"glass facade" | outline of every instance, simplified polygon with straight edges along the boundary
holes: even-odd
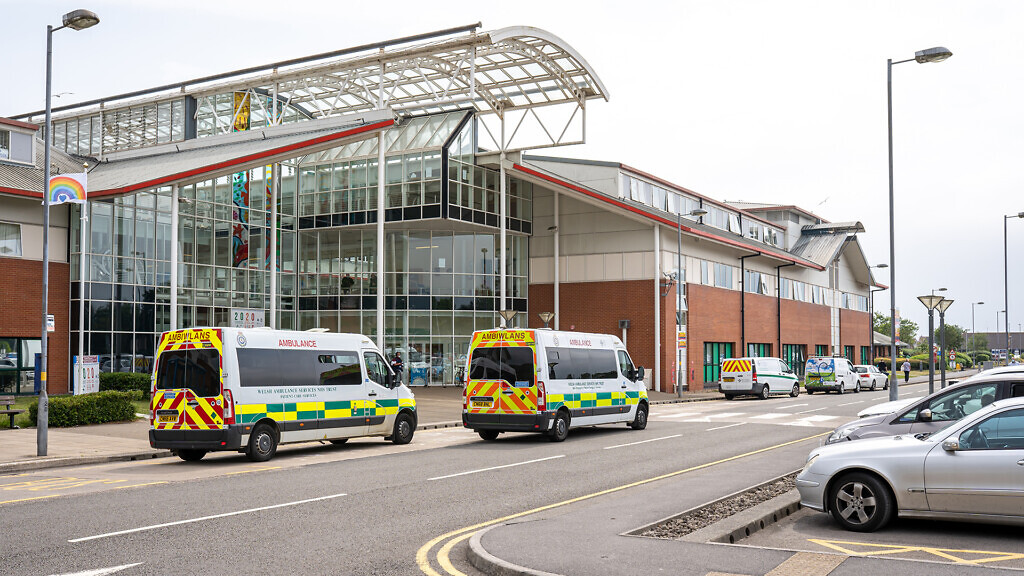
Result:
[[[34,392],[34,379],[35,355],[41,352],[40,340],[36,338],[0,338],[0,394],[30,394]]]
[[[456,366],[463,365],[473,330],[498,326],[500,303],[498,171],[474,165],[475,140],[472,114],[461,112],[412,119],[385,134],[385,206],[388,224],[385,240],[385,352],[405,351],[405,378],[413,384],[455,384]],[[377,139],[371,139],[281,164],[278,206],[278,329],[328,328],[331,332],[356,332],[376,339],[377,277]],[[85,247],[80,246],[80,205],[71,207],[72,354],[77,354],[79,331],[85,329],[84,353],[100,356],[101,370],[150,372],[157,336],[170,328],[171,222],[171,188],[163,188],[88,202]],[[230,326],[232,308],[270,309],[270,167],[266,166],[179,188],[178,259],[178,326]],[[525,325],[527,305],[528,235],[532,226],[532,185],[510,178],[507,184],[506,306],[523,312],[515,319]],[[86,278],[78,277],[84,251]],[[84,306],[85,326],[79,326],[79,310]]]

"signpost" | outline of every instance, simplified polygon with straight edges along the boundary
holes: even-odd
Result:
[[[55,318],[53,314],[46,314],[46,330],[48,333],[55,332]]]
[[[231,308],[231,327],[238,328],[252,328],[265,326],[265,312],[263,309],[241,308]]]
[[[98,356],[75,356],[74,360],[76,381],[74,388],[74,394],[78,395],[97,392],[99,391],[99,360]]]

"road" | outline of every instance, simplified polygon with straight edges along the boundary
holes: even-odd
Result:
[[[657,488],[660,477],[689,476],[702,487],[687,495],[665,494],[663,517],[800,467],[808,451],[823,440],[823,435],[864,407],[887,400],[887,392],[752,399],[653,406],[648,429],[636,432],[620,426],[573,430],[565,443],[553,443],[538,435],[506,434],[490,443],[463,429],[421,430],[409,446],[397,447],[378,439],[354,440],[343,446],[303,445],[283,448],[272,462],[256,465],[235,454],[213,454],[197,464],[167,459],[48,470],[0,478],[0,557],[4,571],[25,575],[66,574],[132,564],[118,574],[170,574],[299,572],[353,574],[418,574],[423,569],[445,573],[447,559],[456,570],[472,574],[456,544],[441,554],[445,534],[496,519],[606,491],[641,484]],[[904,387],[906,395],[922,394],[921,385]],[[584,546],[567,536],[564,547]],[[737,477],[737,463],[750,474]]]

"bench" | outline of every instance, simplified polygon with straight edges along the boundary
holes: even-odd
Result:
[[[18,414],[24,413],[26,411],[22,409],[11,409],[11,407],[15,402],[15,397],[11,396],[0,396],[0,405],[4,405],[6,408],[0,411],[0,415],[8,415],[10,420],[10,428],[14,429],[14,417]]]

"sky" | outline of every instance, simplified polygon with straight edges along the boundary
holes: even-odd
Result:
[[[75,8],[89,8],[101,17],[100,25],[84,31],[62,30],[54,35],[53,88],[55,106],[270,62],[478,22],[484,31],[515,25],[535,26],[555,34],[579,51],[608,88],[610,100],[588,105],[587,143],[541,153],[621,162],[716,199],[798,205],[832,222],[860,220],[867,231],[858,236],[871,263],[889,263],[886,61],[913,58],[915,50],[947,46],[955,55],[944,63],[905,63],[893,66],[893,106],[896,296],[901,315],[927,327],[927,313],[915,297],[942,287],[953,301],[945,320],[971,329],[971,302],[976,302],[975,329],[995,332],[997,310],[1003,310],[1003,216],[1024,211],[1024,176],[1019,169],[1024,153],[1024,34],[1024,1],[777,1],[695,0],[611,2],[424,2],[250,1],[240,2],[182,0],[172,3],[113,0],[49,1],[0,0],[0,47],[5,53],[0,117],[44,108],[45,27]],[[1008,221],[1010,330],[1024,324],[1024,251],[1024,218]],[[889,292],[876,294],[876,312],[889,309]],[[879,283],[891,286],[890,269],[874,271]]]

